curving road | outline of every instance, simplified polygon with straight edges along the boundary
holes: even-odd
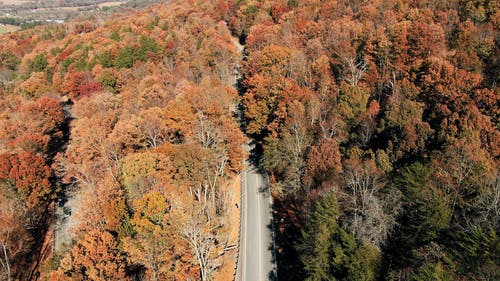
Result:
[[[253,165],[247,162],[247,169],[243,172],[242,179],[242,231],[241,236],[239,268],[238,276],[240,281],[256,281],[275,280],[275,272],[273,260],[273,254],[272,226],[271,199],[268,186],[267,181],[258,171]]]

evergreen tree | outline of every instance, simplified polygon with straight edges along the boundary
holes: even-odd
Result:
[[[380,262],[380,252],[376,249],[370,246],[357,246],[354,238],[341,228],[337,222],[339,215],[339,210],[336,198],[333,192],[330,192],[316,202],[314,209],[302,233],[303,238],[302,243],[298,248],[302,253],[302,259],[307,275],[307,281],[331,280],[375,280],[377,276]]]
[[[45,70],[47,68],[48,64],[48,63],[45,52],[40,54],[36,55],[34,59],[29,63],[29,68],[30,72],[41,72]]]
[[[311,281],[328,280],[337,280],[334,275],[334,265],[342,262],[342,248],[337,245],[333,245],[333,237],[337,234],[345,234],[346,237],[349,235],[341,230],[337,222],[339,211],[336,198],[334,194],[331,192],[316,202],[314,210],[306,225],[305,229],[302,233],[303,239],[303,244],[298,248],[304,252],[302,256],[302,261],[305,267],[307,274],[307,280]],[[354,244],[354,239],[350,239],[350,244]]]
[[[406,167],[402,168],[398,175],[394,179],[395,184],[403,192],[403,213],[400,219],[400,228],[399,233],[396,233],[393,245],[393,249],[398,257],[395,261],[401,262],[406,258],[412,258],[407,255],[411,250],[428,243],[439,237],[442,232],[448,228],[451,216],[451,213],[440,191],[429,183],[430,170],[426,165],[416,162]]]

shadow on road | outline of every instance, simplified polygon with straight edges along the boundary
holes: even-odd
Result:
[[[275,240],[275,246],[276,250],[273,253],[273,261],[279,270],[279,280],[284,281],[288,281],[305,280],[305,274],[303,266],[300,260],[296,245],[301,239],[302,220],[301,215],[301,206],[296,202],[288,202],[286,199],[274,198],[272,210],[273,210],[273,225],[268,226],[274,229]]]
[[[251,140],[250,144],[249,145],[251,149],[250,148],[250,153],[248,161],[255,167],[257,168],[259,173],[264,174],[266,173],[260,168],[260,159],[263,152],[263,149],[261,144],[254,140]]]
[[[268,249],[272,254],[272,264],[274,265],[272,270],[268,273],[268,280],[273,281],[277,281],[278,279],[278,275],[276,265],[277,265],[277,261],[276,248],[274,242],[274,236],[273,239],[269,245],[268,244]],[[273,232],[273,237],[275,229],[274,226],[272,219],[267,226],[268,230],[269,228],[272,234]]]

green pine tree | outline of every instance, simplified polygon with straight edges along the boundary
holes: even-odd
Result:
[[[303,238],[302,243],[298,248],[302,254],[301,257],[307,276],[306,280],[311,281],[336,280],[376,280],[378,274],[381,258],[381,252],[369,245],[357,246],[355,239],[340,227],[338,223],[339,211],[338,205],[334,193],[330,192],[316,202],[314,209],[302,233]]]

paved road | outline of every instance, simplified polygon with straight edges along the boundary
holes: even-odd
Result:
[[[272,237],[272,226],[271,199],[266,179],[260,174],[254,166],[247,161],[246,164],[247,169],[242,174],[242,196],[241,231],[238,270],[236,273],[236,280],[247,281],[260,281],[275,280],[275,270],[273,256],[274,249]],[[239,42],[238,38],[232,37],[232,41],[235,46],[241,55],[243,55],[244,47]],[[238,65],[235,70],[234,78],[235,86],[237,81],[241,76]],[[246,145],[246,150],[250,152],[250,145]],[[240,120],[243,120],[242,115],[240,115]]]
[[[274,280],[274,269],[272,255],[274,247],[273,246],[271,223],[272,219],[270,194],[266,179],[260,175],[253,165],[247,163],[247,169],[243,174],[242,182],[243,186],[242,190],[243,194],[242,219],[242,231],[240,257],[241,276],[239,280],[244,281],[257,281]]]

